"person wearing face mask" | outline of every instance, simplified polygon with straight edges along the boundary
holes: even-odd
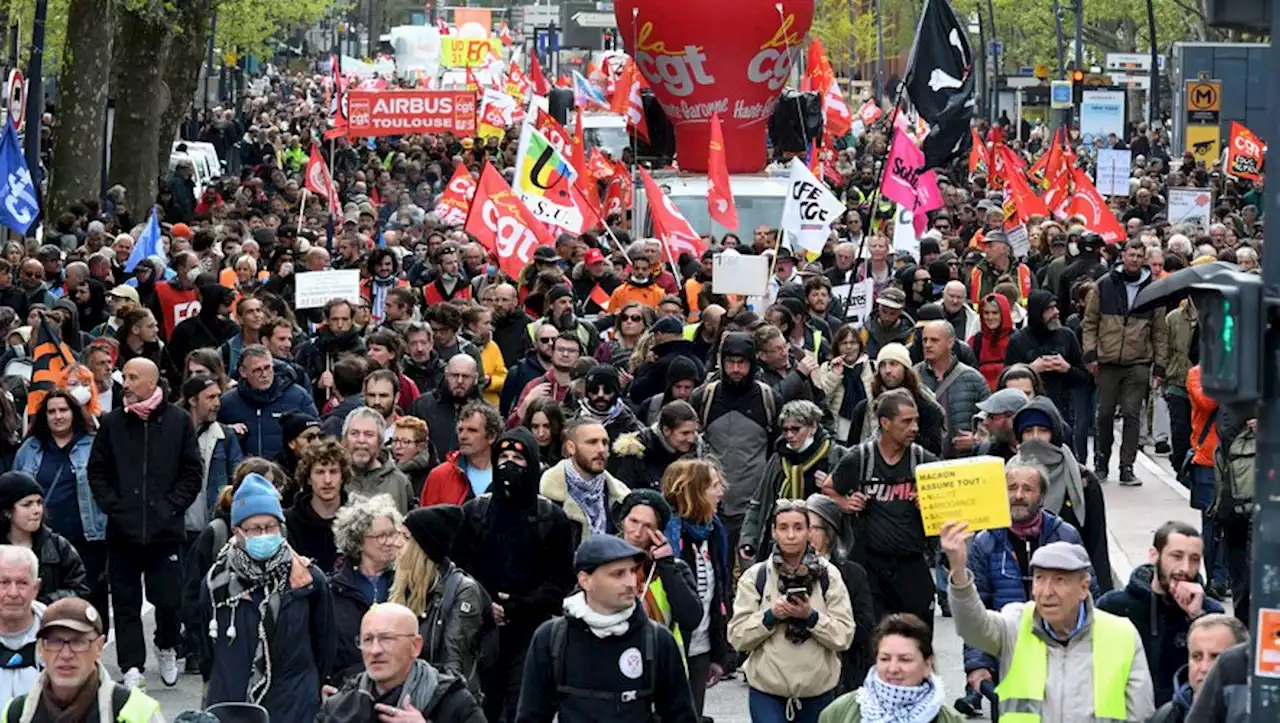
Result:
[[[848,450],[831,440],[822,425],[823,412],[815,403],[798,399],[783,406],[779,415],[780,437],[749,503],[739,542],[739,552],[745,563],[763,561],[773,552],[773,543],[767,522],[773,517],[773,505],[780,499],[803,499],[827,486],[828,480]]]
[[[612,293],[608,304],[609,308],[615,308],[620,309],[630,303],[635,302],[655,309],[665,294],[664,290],[656,284],[651,274],[650,261],[646,256],[638,255],[630,260],[630,273]]]
[[[201,635],[208,674],[205,705],[227,702],[247,702],[264,706],[272,720],[312,721],[321,708],[319,695],[300,695],[299,691],[318,691],[333,662],[337,645],[335,613],[327,579],[318,567],[299,555],[285,542],[282,528],[284,516],[277,491],[269,480],[255,473],[246,476],[231,499],[231,521],[235,541],[221,548],[200,592]]]
[[[463,518],[454,543],[454,562],[477,579],[491,597],[493,615],[498,625],[499,651],[496,663],[482,677],[486,718],[499,721],[504,711],[510,721],[515,717],[526,653],[534,632],[541,623],[560,613],[562,600],[573,586],[572,525],[561,508],[538,494],[540,474],[538,446],[533,434],[522,426],[503,433],[494,444],[494,480],[490,492],[468,501],[462,508]]]
[[[608,433],[611,443],[618,440],[621,435],[638,432],[642,426],[628,404],[621,397],[621,380],[618,370],[608,364],[596,364],[587,372],[584,382],[584,397],[578,400],[578,417],[593,420],[603,425]]]
[[[170,339],[179,323],[197,315],[201,308],[202,302],[195,284],[201,272],[198,255],[191,251],[182,251],[173,256],[172,263],[173,277],[167,281],[159,281],[163,276],[163,269],[156,269],[147,281],[154,284],[154,295],[148,300],[139,276],[139,295],[159,320],[163,339]]]
[[[180,365],[190,351],[203,348],[217,349],[237,334],[238,329],[230,318],[236,295],[235,291],[215,283],[202,286],[199,290],[200,299],[199,312],[177,324],[169,336],[168,350],[170,361]],[[182,369],[166,370],[172,386],[182,379]]]

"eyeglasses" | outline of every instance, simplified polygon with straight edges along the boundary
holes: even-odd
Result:
[[[360,649],[370,649],[376,646],[385,648],[400,639],[416,637],[417,633],[383,633],[375,635],[360,635],[355,637],[356,646]]]
[[[389,532],[373,535],[368,535],[368,539],[371,539],[383,545],[389,545],[401,543],[406,539],[406,535],[398,530],[394,530]]]
[[[274,535],[279,533],[281,529],[279,523],[270,523],[272,524],[261,526],[243,527],[239,528],[244,532],[247,537],[256,537],[264,535]]]
[[[783,425],[781,428],[784,434],[797,434],[801,432],[805,427],[801,425]]]
[[[397,437],[393,437],[391,443],[393,447],[407,447],[416,446],[422,443],[425,440],[399,438]]]
[[[623,315],[621,320],[628,322],[638,322],[643,321],[643,317],[639,315]]]
[[[99,636],[96,635],[92,637],[80,637],[72,639],[65,639],[53,637],[44,638],[40,638],[39,642],[42,648],[47,652],[58,654],[65,648],[70,648],[72,652],[77,654],[87,652],[93,643]]]

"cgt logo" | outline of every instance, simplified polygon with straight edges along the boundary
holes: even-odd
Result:
[[[711,85],[716,79],[704,67],[707,57],[702,46],[686,45],[682,51],[669,51],[662,40],[650,41],[653,31],[653,22],[646,22],[640,29],[637,36],[636,62],[645,77],[652,83],[662,86],[670,94],[677,97],[686,97],[693,93],[698,85]]]
[[[517,207],[501,202],[501,197],[487,199],[482,209],[482,218],[487,227],[494,233],[499,257],[504,258],[514,256],[522,266],[530,261],[532,254],[532,249],[538,245],[538,239],[533,231],[519,221],[520,212]]]
[[[1238,135],[1234,140],[1234,146],[1235,150],[1243,154],[1254,156],[1262,156],[1263,150],[1256,144],[1252,138],[1244,135]]]

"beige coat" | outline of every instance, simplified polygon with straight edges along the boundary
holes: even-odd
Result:
[[[776,572],[771,560],[750,566],[739,578],[733,608],[734,614],[727,626],[728,640],[733,649],[750,655],[744,668],[752,688],[775,696],[805,698],[823,694],[833,689],[839,681],[841,666],[840,654],[851,645],[855,628],[848,590],[837,568],[824,562],[830,582],[824,595],[818,587],[810,598],[811,608],[819,614],[810,638],[800,645],[785,638],[785,625],[779,622],[768,628],[764,622],[764,614],[780,594]],[[761,564],[769,566],[763,596],[756,589],[757,570]]]
[[[1049,660],[1042,723],[1096,723],[1093,712],[1092,639],[1094,608],[1091,600],[1086,600],[1086,619],[1084,628],[1064,645],[1044,633],[1037,614],[1034,632],[1047,644]],[[1010,603],[999,611],[987,611],[973,583],[972,574],[966,570],[964,585],[949,584],[950,601],[957,632],[965,643],[997,657],[1002,671],[1007,670],[1011,664],[1025,603]],[[1133,637],[1133,658],[1126,687],[1126,720],[1135,723],[1147,721],[1154,713],[1153,688],[1142,640],[1136,629],[1132,629]]]
[[[590,525],[586,513],[568,493],[564,469],[564,465],[571,464],[571,460],[565,459],[544,472],[540,481],[540,494],[560,506],[568,518],[575,526],[575,550],[580,542],[591,535]],[[621,502],[630,490],[626,485],[606,471],[605,478],[606,514],[610,514],[613,507]]]

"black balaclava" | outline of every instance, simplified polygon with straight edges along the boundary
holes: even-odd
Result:
[[[493,458],[496,463],[493,474],[494,499],[502,504],[523,509],[532,507],[536,501],[539,490],[541,474],[538,445],[531,431],[524,427],[517,427],[503,433],[495,443],[493,449]],[[512,450],[520,454],[527,463],[523,469],[512,461],[498,462],[501,452]]]

